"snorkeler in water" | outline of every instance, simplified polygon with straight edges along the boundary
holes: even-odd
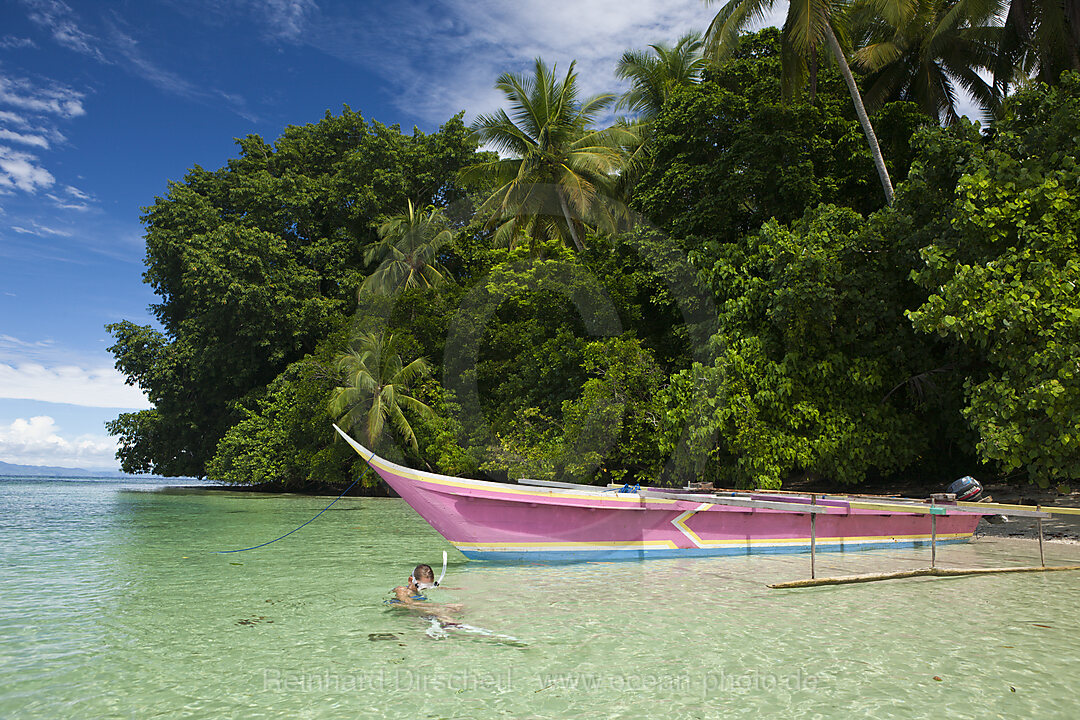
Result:
[[[427,601],[427,597],[423,594],[426,589],[436,587],[432,568],[426,564],[419,564],[414,569],[408,579],[406,585],[395,587],[393,592],[397,600],[403,604],[410,604]]]
[[[444,551],[444,561],[443,570],[438,580],[435,580],[432,568],[426,564],[417,565],[408,579],[406,585],[395,587],[392,591],[395,597],[385,602],[394,606],[418,612],[422,618],[429,621],[430,625],[424,632],[433,639],[440,640],[448,638],[447,630],[451,630],[488,637],[495,641],[517,645],[526,645],[517,638],[460,622],[448,613],[459,613],[464,607],[460,604],[440,604],[431,602],[425,592],[440,587],[446,571],[446,555]]]
[[[424,592],[439,586],[439,581],[435,580],[432,568],[426,564],[419,564],[414,569],[408,580],[406,585],[395,587],[393,591],[395,597],[389,603],[420,612],[427,616],[433,617],[446,626],[457,625],[457,621],[448,613],[461,611],[463,606],[459,604],[440,604],[431,602]]]

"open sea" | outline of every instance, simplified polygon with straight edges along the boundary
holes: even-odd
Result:
[[[162,482],[0,478],[0,718],[306,718],[666,718],[1080,718],[1080,572],[920,579],[783,591],[766,589],[766,583],[808,577],[808,556],[752,556],[554,566],[499,566],[467,561],[400,500],[344,498],[314,522],[280,542],[250,552],[215,554],[272,540],[313,516],[332,499],[169,488]],[[459,617],[470,629],[439,632],[427,620],[383,603],[419,561],[440,569],[442,550],[451,552],[445,587],[431,592],[431,599],[465,605]],[[1034,543],[984,538],[973,543],[938,547],[939,564],[950,566],[1038,564]],[[819,575],[911,568],[929,565],[929,549],[818,555]],[[1080,545],[1047,544],[1047,564],[1080,564]]]

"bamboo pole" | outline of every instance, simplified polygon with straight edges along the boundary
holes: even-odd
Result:
[[[702,503],[752,509],[770,509],[796,513],[823,513],[844,514],[844,509],[835,507],[820,505],[812,506],[806,502],[793,502],[774,500],[766,501],[740,497],[734,497],[699,494],[665,492],[647,489],[642,489],[637,493],[641,498],[672,500],[696,503]]]
[[[1050,508],[1044,508],[1038,511],[1032,510],[1032,506],[989,502],[957,501],[956,506],[960,508],[969,508],[987,512],[982,514],[996,514],[1035,517],[1049,517],[1053,514],[1080,514],[1080,508],[1050,506]]]
[[[1057,514],[1058,515],[1064,514],[1071,515],[1080,515],[1080,508],[1052,506],[1048,508],[1041,508],[1041,511],[1053,515]]]
[[[935,568],[936,562],[936,515],[931,514],[931,568]]]
[[[1044,549],[1043,542],[1044,541],[1043,534],[1043,519],[1039,517],[1037,521],[1038,529],[1038,534],[1040,558],[1040,562],[1043,567],[1045,567]],[[1037,510],[1042,509],[1038,505]]]
[[[874,573],[815,579],[808,579],[770,584],[766,586],[773,589],[783,589],[861,583],[885,580],[928,576],[933,577],[948,577],[987,574],[1031,572],[1071,571],[1080,570],[1080,564],[1070,566],[1024,566],[993,568],[927,568],[887,573]]]

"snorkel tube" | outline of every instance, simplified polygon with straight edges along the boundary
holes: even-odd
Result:
[[[437,587],[441,585],[446,573],[447,567],[447,562],[448,558],[447,551],[444,550],[442,554],[443,556],[443,563],[441,573],[439,577],[435,582],[435,586]]]

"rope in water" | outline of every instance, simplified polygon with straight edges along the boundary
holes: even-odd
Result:
[[[370,468],[369,466],[359,477],[328,505],[324,508],[316,515],[296,528],[285,534],[268,542],[258,545],[241,549],[222,551],[215,551],[216,554],[227,554],[247,551],[261,548],[278,541],[296,532],[319,517],[354,487],[359,481],[365,477]]]

